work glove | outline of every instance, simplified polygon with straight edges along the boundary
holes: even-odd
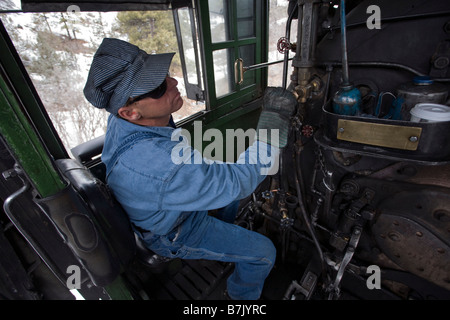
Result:
[[[287,143],[289,130],[290,118],[294,113],[297,105],[297,101],[292,93],[280,87],[268,87],[264,95],[262,111],[257,126],[257,140],[281,148],[285,147]],[[278,138],[274,133],[273,129],[278,129],[279,133]],[[266,129],[266,134],[260,129]]]

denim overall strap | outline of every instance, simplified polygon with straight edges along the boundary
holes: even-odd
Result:
[[[110,160],[110,164],[111,164],[108,168],[106,174],[107,178],[112,171],[122,154],[128,150],[135,144],[142,140],[152,138],[157,136],[157,134],[152,132],[138,132],[131,135],[121,144],[117,147],[113,155]]]

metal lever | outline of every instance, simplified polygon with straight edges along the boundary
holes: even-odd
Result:
[[[349,241],[348,247],[339,267],[334,283],[330,289],[332,290],[329,297],[331,299],[333,295],[339,296],[340,290],[339,286],[345,271],[354,254],[355,250],[357,246],[362,233],[362,228],[359,226],[355,226],[351,237]]]
[[[28,234],[22,226],[20,222],[13,213],[11,209],[12,203],[20,196],[25,193],[30,189],[31,185],[28,181],[24,176],[24,173],[17,163],[15,164],[13,169],[8,170],[2,173],[4,179],[7,180],[15,177],[19,177],[23,184],[21,188],[10,195],[5,200],[3,205],[3,209],[5,213],[8,218],[36,253],[47,266],[49,269],[62,284],[66,286],[66,282],[60,274],[55,270],[58,270],[51,260],[49,259],[44,251],[40,249],[38,245],[33,239],[30,234]]]
[[[267,67],[274,64],[283,63],[284,61],[285,60],[281,60],[275,61],[262,63],[245,67],[244,66],[244,62],[242,58],[237,58],[234,63],[235,75],[235,83],[239,85],[243,83],[244,75],[244,73],[248,71],[262,68]],[[291,58],[286,61],[290,61],[294,59],[293,58]],[[239,78],[240,75],[240,80]]]

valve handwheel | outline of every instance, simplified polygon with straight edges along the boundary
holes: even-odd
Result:
[[[277,43],[277,49],[280,53],[284,54],[289,51],[292,47],[291,43],[289,41],[286,37],[283,37],[279,39]]]

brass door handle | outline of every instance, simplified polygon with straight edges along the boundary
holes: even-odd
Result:
[[[243,83],[244,75],[243,59],[241,58],[237,58],[234,63],[235,75],[235,83],[240,85],[241,84]],[[240,75],[240,79],[239,77]]]

